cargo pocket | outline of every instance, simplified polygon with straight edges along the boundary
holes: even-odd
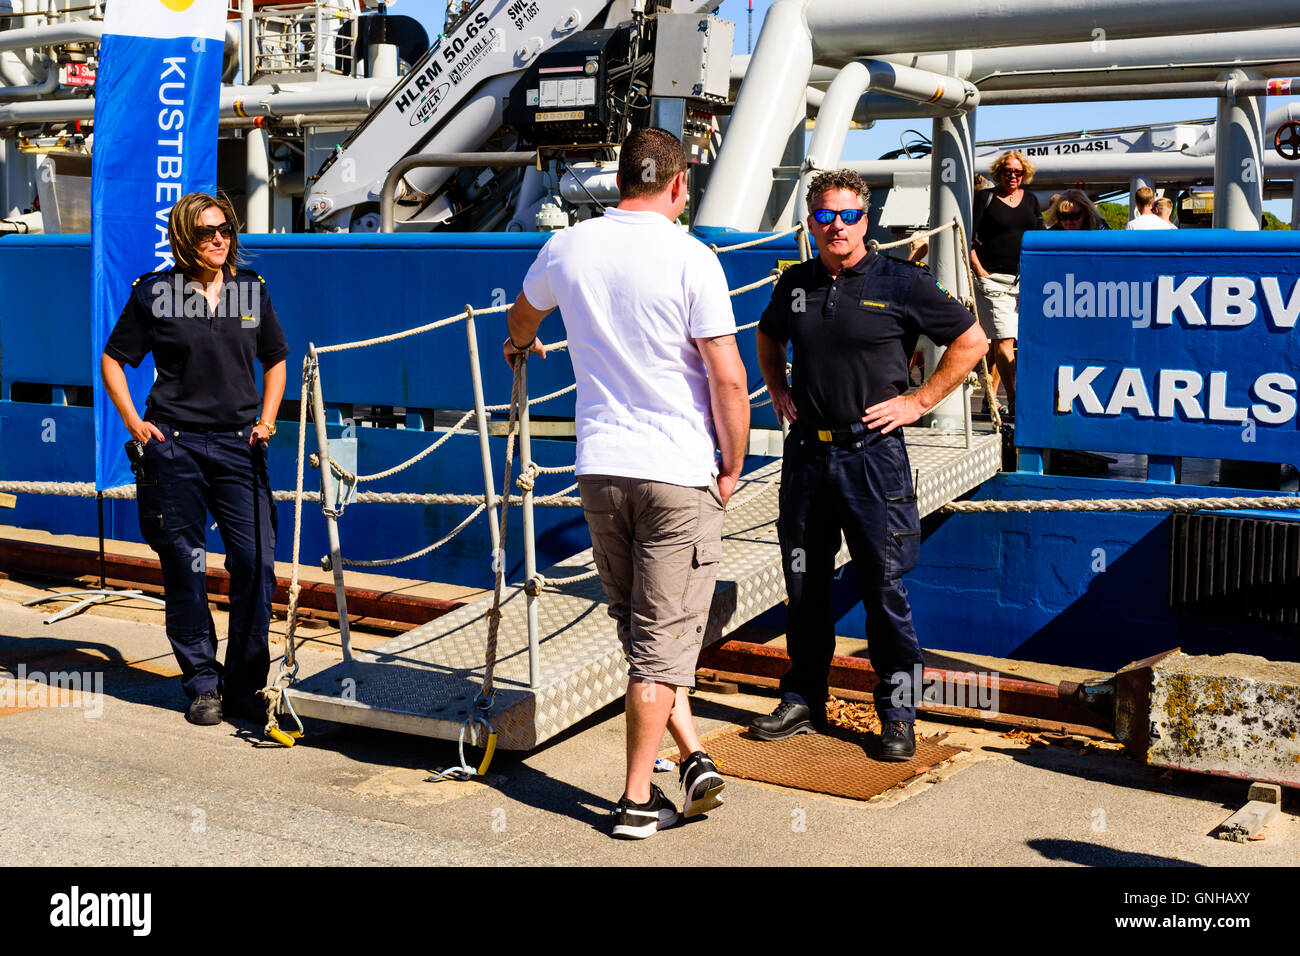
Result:
[[[156,552],[160,553],[166,536],[166,529],[158,481],[142,478],[136,482],[138,514],[142,539]]]
[[[616,497],[617,487],[614,481],[607,477],[582,475],[576,477],[584,513],[607,515],[616,513],[619,509],[619,503]]]
[[[277,508],[270,482],[269,473],[269,445],[256,440],[252,447],[253,453],[255,494],[265,494],[269,516],[269,520],[273,543],[278,537],[278,515]]]
[[[684,598],[683,610],[689,614],[707,613],[711,607],[716,584],[716,580],[721,553],[721,540],[716,538],[709,538],[694,545]]]
[[[921,536],[918,507],[915,494],[886,498],[887,552],[885,566],[886,580],[894,580],[913,570],[918,562]]]

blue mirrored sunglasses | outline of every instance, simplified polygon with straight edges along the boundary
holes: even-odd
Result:
[[[823,225],[829,225],[833,223],[837,215],[845,225],[851,226],[857,223],[864,214],[864,210],[851,208],[842,210],[820,209],[814,211],[813,216],[816,222]]]

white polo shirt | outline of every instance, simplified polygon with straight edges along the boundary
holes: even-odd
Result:
[[[614,210],[556,233],[541,250],[523,282],[523,295],[536,310],[561,309],[576,379],[577,475],[605,474],[661,481],[686,486],[707,486],[718,472],[706,366],[693,340],[731,334],[736,331],[725,276],[714,252],[659,212]]]
[[[1151,230],[1176,229],[1176,226],[1153,213],[1144,213],[1129,221],[1126,225],[1126,230]]]

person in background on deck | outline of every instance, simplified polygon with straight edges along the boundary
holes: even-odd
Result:
[[[1040,204],[1034,194],[1024,189],[1032,181],[1035,168],[1020,151],[1007,151],[992,164],[991,173],[996,186],[977,194],[974,203],[971,236],[971,263],[976,275],[975,290],[979,319],[990,341],[988,359],[993,381],[993,394],[985,397],[989,407],[995,402],[999,380],[1005,388],[1009,407],[1000,410],[1005,418],[1013,414],[1016,388],[1016,341],[1018,334],[1018,303],[1021,241],[1025,232],[1043,228]]]
[[[1076,189],[1072,189],[1059,194],[1053,201],[1044,215],[1048,230],[1081,231],[1100,231],[1109,229],[1104,217],[1083,191]]]
[[[137,278],[101,357],[101,373],[108,394],[134,441],[127,446],[137,480],[137,501],[142,537],[160,557],[165,591],[166,631],[181,669],[182,688],[191,701],[186,716],[192,724],[215,725],[228,715],[261,721],[267,710],[256,695],[266,684],[269,667],[268,632],[275,581],[276,515],[267,472],[268,445],[285,385],[288,344],[277,319],[264,280],[254,271],[239,267],[238,226],[229,201],[194,192],[181,198],[169,213],[168,234],[174,268]],[[222,535],[230,581],[230,611],[224,666],[217,661],[218,639],[208,604],[205,559],[209,511]],[[123,364],[136,366],[152,352],[157,373],[141,419],[128,389]],[[263,367],[262,394],[256,388],[254,361]]]
[[[1153,202],[1153,210],[1157,216],[1174,228],[1178,228],[1172,221],[1172,216],[1175,202],[1166,196],[1162,196]]]
[[[1155,213],[1152,208],[1155,201],[1154,189],[1147,186],[1141,186],[1134,195],[1136,214],[1125,226],[1126,230],[1164,230],[1176,228],[1171,222]]]

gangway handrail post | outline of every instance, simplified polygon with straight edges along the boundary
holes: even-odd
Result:
[[[963,224],[958,216],[952,218],[952,241],[954,248],[954,261],[960,264],[957,270],[957,275],[961,281],[961,286],[967,286],[969,277],[969,259],[967,255],[963,264],[964,246]],[[962,398],[964,441],[967,451],[972,447],[973,437],[972,405],[973,391],[968,374],[961,384]],[[966,293],[973,299],[974,289],[966,289]]]
[[[313,343],[309,341],[307,349],[308,356],[313,369],[311,402],[318,446],[318,459],[321,479],[322,509],[326,518],[330,560],[334,586],[342,652],[344,661],[351,662],[352,656],[343,569],[337,523],[337,516],[330,504],[335,500],[334,479],[330,464],[323,398],[317,353]]]
[[[525,551],[526,610],[527,614],[529,676],[530,688],[536,689],[540,684],[537,593],[532,584],[537,576],[534,534],[533,493],[531,481],[523,483],[522,489],[523,540]],[[530,421],[527,380],[527,362],[522,362],[519,392],[519,415],[521,470],[526,469],[532,463]],[[502,490],[504,494],[511,494],[508,487]]]
[[[504,556],[500,552],[500,530],[498,526],[497,501],[492,470],[487,418],[482,383],[482,377],[475,320],[472,308],[467,306],[466,327],[474,403],[485,489],[485,508],[487,512],[494,572],[498,561],[504,562]]]
[[[320,82],[322,69],[322,56],[324,25],[322,3],[316,3],[314,11],[314,35],[312,45],[314,49],[313,66],[315,81]]]

